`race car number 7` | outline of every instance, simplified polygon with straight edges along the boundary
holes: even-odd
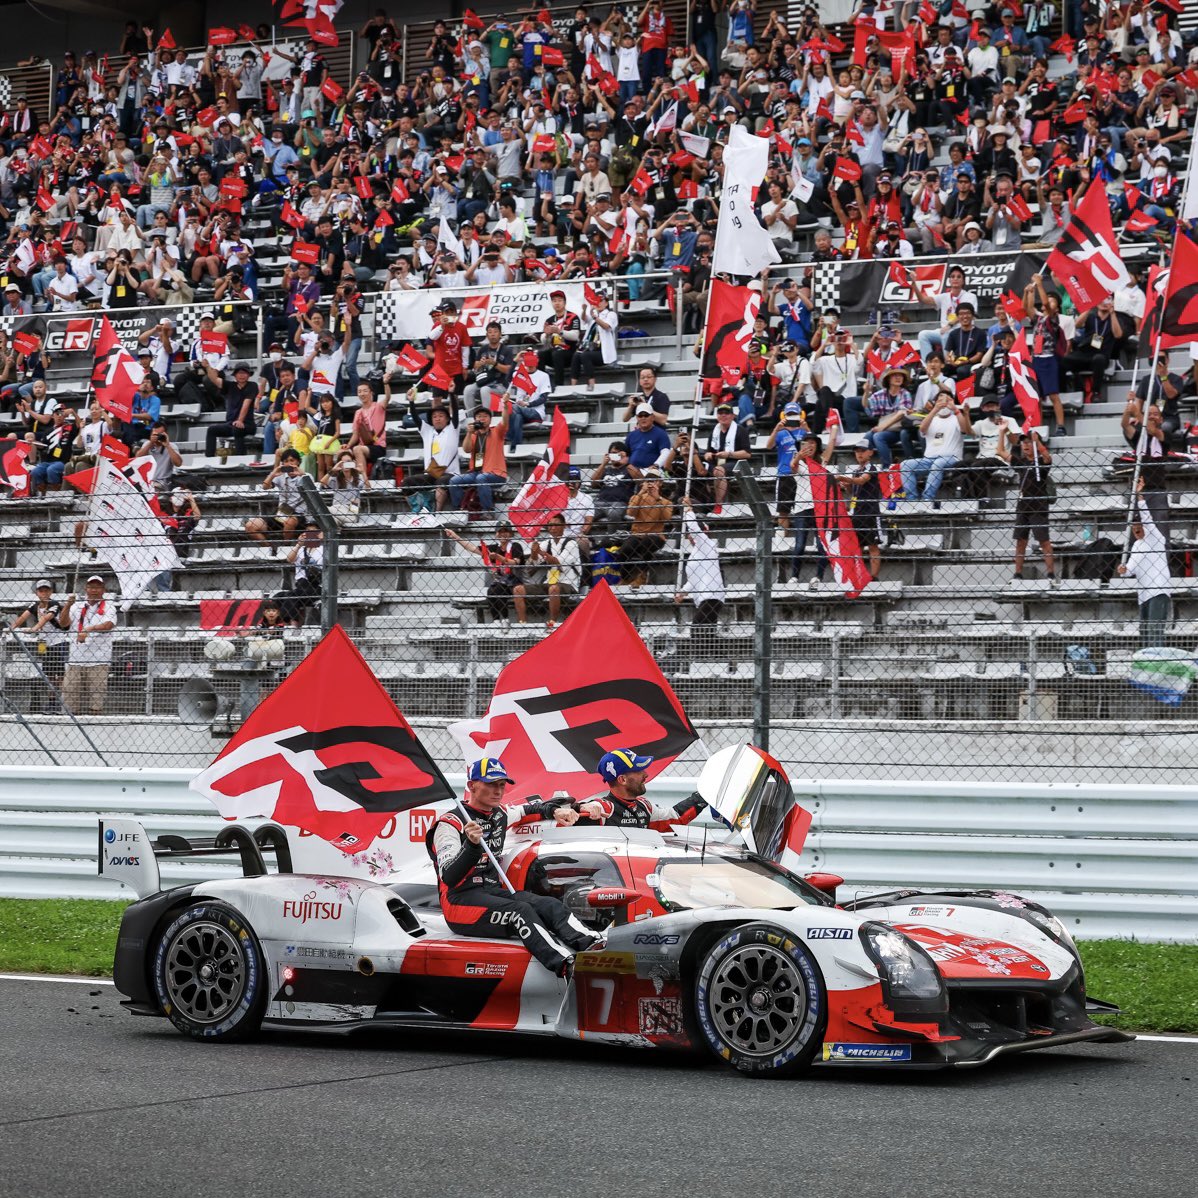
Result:
[[[608,1023],[614,997],[615,985],[614,979],[608,978],[591,978],[591,985],[601,993],[600,1008],[597,1014],[597,1022],[602,1025]]]

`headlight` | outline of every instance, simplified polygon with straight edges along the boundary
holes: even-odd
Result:
[[[1076,957],[1080,958],[1078,951],[1071,935],[1061,920],[1044,908],[1029,904],[1025,910],[1026,916],[1050,937],[1065,947]]]
[[[898,1014],[926,1014],[947,1010],[947,998],[942,978],[933,960],[923,948],[895,929],[879,923],[868,923],[861,926],[860,933],[867,954],[880,969],[886,1003]]]

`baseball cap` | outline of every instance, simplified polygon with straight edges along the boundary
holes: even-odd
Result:
[[[580,468],[576,466],[570,466],[567,470],[567,479],[572,481],[575,480],[580,480],[582,476]]]
[[[878,328],[878,333],[880,336],[895,337],[896,333],[894,328],[888,325],[884,325]]]
[[[655,411],[649,403],[640,403],[635,409],[635,415],[639,416],[646,414],[652,416]]]
[[[457,304],[452,300],[447,299],[440,304],[438,310],[445,312],[457,312]]]
[[[103,583],[105,578],[97,573],[89,576],[86,580],[87,583],[98,582]]]
[[[515,782],[507,772],[500,758],[485,757],[472,764],[468,772],[468,781],[497,782],[502,781]]]
[[[715,410],[717,414],[727,413],[731,414],[734,410],[730,404],[723,403],[717,406]]]
[[[207,310],[202,313],[199,320],[211,320],[215,321],[217,318],[217,313],[212,310]]]
[[[630,749],[617,749],[603,755],[598,763],[596,771],[604,780],[613,783],[623,774],[645,770],[652,764],[654,758],[650,756],[640,756]]]
[[[642,478],[649,478],[660,479],[664,477],[663,472],[660,467],[654,466],[646,467],[642,472]]]
[[[43,588],[48,588],[52,589],[52,584],[50,580],[42,578],[35,583],[34,590],[39,590]]]

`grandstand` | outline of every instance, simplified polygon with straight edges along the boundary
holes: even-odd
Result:
[[[1052,453],[1051,538],[1060,579],[1051,579],[1033,547],[1021,580],[1011,577],[1015,482],[995,476],[984,499],[969,497],[974,438],[935,503],[903,497],[883,510],[882,575],[852,600],[830,578],[813,587],[789,580],[793,535],[780,525],[771,530],[772,561],[763,563],[750,497],[737,485],[721,508],[700,513],[717,545],[727,593],[714,639],[693,629],[691,604],[677,605],[680,539],[676,517],[640,582],[616,590],[691,716],[712,744],[745,733],[754,698],[754,635],[763,584],[771,589],[770,702],[774,750],[809,773],[933,778],[1000,769],[1036,780],[1177,778],[1194,767],[1195,697],[1164,707],[1127,683],[1141,641],[1137,585],[1100,564],[1126,544],[1132,470],[1121,424],[1128,389],[1147,372],[1132,346],[1090,393],[1064,391],[1065,431],[1059,434],[1046,397],[1041,431]],[[274,513],[260,428],[240,453],[205,454],[206,431],[226,419],[165,384],[161,412],[203,515],[168,592],[122,601],[106,712],[81,724],[109,752],[136,719],[135,761],[198,764],[235,719],[244,639],[226,637],[240,610],[292,584],[285,546],[249,540],[244,523]],[[482,712],[501,665],[546,633],[543,609],[524,627],[493,618],[484,568],[449,537],[491,541],[507,506],[545,450],[551,423],[527,425],[495,511],[412,515],[409,494],[377,467],[356,520],[338,532],[335,610],[405,714],[427,728]],[[651,365],[669,402],[669,436],[694,427],[703,448],[716,421],[709,395],[697,403],[697,340],[654,286],[665,273],[629,274],[625,262],[588,280],[614,298],[622,332],[616,363],[587,383],[554,388],[547,407],[563,411],[571,432],[570,461],[587,479],[629,427],[623,416],[643,365]],[[60,598],[96,569],[113,578],[109,556],[75,548],[88,499],[69,487],[38,497],[0,499],[0,615],[8,623],[29,605],[34,580],[47,578]],[[810,269],[815,307],[842,307],[842,324],[862,349],[893,310],[901,342],[938,327],[935,311],[914,299],[866,303],[844,291],[847,265],[810,261],[818,231],[845,241],[836,218],[802,204],[789,262],[772,268],[767,286]],[[37,637],[17,633],[0,639],[4,695],[0,745],[35,756],[44,744],[80,765],[89,760],[79,729],[53,703],[38,665]],[[1167,646],[1198,650],[1198,584],[1190,558],[1198,540],[1198,470],[1180,433],[1163,468],[1170,520],[1173,614]],[[262,308],[279,303],[294,236],[272,204],[246,205],[240,237],[252,246],[257,291],[250,318],[232,323],[228,357],[260,366],[269,340]],[[365,379],[400,342],[428,351],[421,340],[398,336],[386,258],[356,275],[363,294],[360,374]],[[387,461],[409,476],[422,466],[422,441],[401,400],[417,374],[395,380],[387,421]],[[46,388],[58,401],[85,402],[92,355],[64,350],[50,353]],[[1146,267],[1158,261],[1177,216],[1177,197],[1155,234],[1119,228],[1124,260]],[[320,606],[310,606],[304,627],[285,635],[285,659],[246,671],[267,687],[320,635]],[[1023,280],[1047,255],[1035,198],[1017,242],[991,258],[1025,259]],[[227,704],[214,720],[181,719],[181,696],[196,679],[209,679]],[[751,433],[751,469],[772,501],[777,462],[764,425]],[[1168,355],[1183,384],[1177,407],[1187,425],[1198,405],[1198,375],[1186,349]],[[201,289],[194,304],[166,308],[186,352],[213,297]],[[347,29],[335,70],[348,95],[369,45]],[[127,346],[161,314],[141,306],[111,314]],[[946,167],[959,130],[929,121],[933,170]],[[430,42],[431,28],[404,28],[408,76]],[[1058,49],[1049,56],[1049,76],[1069,91],[1078,64]],[[843,433],[832,457],[833,468],[846,468],[863,433]],[[1172,145],[1171,172],[1185,185],[1189,134]],[[7,404],[0,411],[0,437],[24,435],[25,425]],[[515,190],[530,216],[541,194],[528,175]],[[1169,78],[1194,60],[1193,36],[1182,21],[1185,42]],[[222,662],[206,649],[214,638],[236,645],[233,662]],[[1189,129],[1198,86],[1177,85]],[[63,325],[53,311],[30,316],[46,334]],[[553,178],[558,206],[570,202],[565,168]],[[530,237],[539,250],[568,248],[548,232]],[[341,404],[343,429],[358,405],[351,386]],[[485,288],[442,289],[459,305]],[[980,322],[988,328],[999,289],[988,291]],[[448,738],[432,736],[433,751],[453,756]],[[940,252],[915,258],[916,265],[945,264]],[[7,335],[27,325],[0,314]],[[543,296],[544,282],[511,286]],[[554,25],[566,35],[572,10]],[[411,252],[403,240],[388,257]]]

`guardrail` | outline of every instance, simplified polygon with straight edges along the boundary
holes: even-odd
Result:
[[[1120,937],[1151,941],[1198,941],[1198,801],[1189,788],[1164,786],[1020,785],[957,786],[949,783],[918,784],[797,780],[794,785],[799,801],[813,813],[812,830],[803,853],[804,866],[844,875],[843,897],[898,887],[1010,889],[1033,896],[1056,912],[1080,938]],[[103,814],[130,815],[143,821],[152,834],[212,835],[223,823],[210,807],[187,790],[191,770],[134,771],[106,769],[0,768],[0,897],[118,898],[119,886],[96,876],[96,820]],[[163,863],[164,884],[175,885],[236,872],[236,866],[181,861]],[[663,801],[681,797],[693,789],[693,778],[661,778],[653,786]],[[396,831],[401,843],[408,841],[405,823]]]

